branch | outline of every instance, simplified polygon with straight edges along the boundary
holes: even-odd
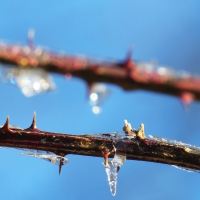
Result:
[[[7,147],[30,150],[36,150],[55,153],[57,155],[63,157],[68,154],[74,154],[86,156],[104,157],[105,161],[105,166],[108,162],[108,157],[113,157],[116,150],[118,154],[125,155],[128,160],[137,160],[153,162],[174,165],[194,170],[200,170],[200,148],[174,141],[169,141],[165,139],[152,136],[153,140],[147,139],[144,132],[144,125],[142,124],[138,130],[132,130],[131,125],[125,121],[123,129],[125,133],[123,136],[116,133],[77,135],[63,134],[41,131],[36,126],[35,114],[31,126],[27,129],[23,129],[16,127],[9,126],[9,118],[7,118],[6,123],[0,129],[0,146]]]
[[[123,62],[97,62],[81,57],[74,57],[43,50],[44,49],[26,46],[14,45],[0,44],[0,62],[6,64],[13,64],[23,68],[41,68],[47,71],[65,75],[70,74],[76,77],[78,77],[86,81],[90,85],[96,82],[105,82],[115,84],[126,90],[142,89],[173,95],[180,97],[184,103],[188,104],[193,100],[200,100],[200,78],[189,75],[186,72],[181,74],[173,71],[162,66],[156,69],[152,63],[136,62],[132,61],[130,56]]]

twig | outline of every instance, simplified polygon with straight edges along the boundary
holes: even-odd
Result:
[[[152,67],[150,63],[143,64],[132,61],[130,56],[123,62],[97,62],[81,57],[75,57],[43,50],[44,49],[26,46],[14,45],[0,44],[0,62],[6,64],[13,64],[22,68],[41,68],[47,71],[66,75],[70,74],[83,79],[90,85],[96,82],[105,82],[115,84],[126,90],[142,89],[173,95],[180,97],[185,104],[187,104],[193,100],[200,100],[200,78],[189,75],[176,73],[169,70],[167,68],[161,67],[156,70],[150,69],[147,67]],[[148,69],[141,68],[144,64]]]
[[[138,130],[129,130],[130,127],[125,120],[124,130],[126,134],[123,137],[117,134],[113,134],[105,133],[107,134],[79,135],[61,134],[42,131],[36,128],[36,119],[34,114],[33,124],[27,129],[21,129],[17,127],[13,127],[9,126],[9,117],[3,127],[0,128],[0,146],[33,150],[40,150],[54,153],[60,156],[64,156],[68,154],[74,154],[87,156],[104,157],[105,159],[105,163],[108,163],[108,157],[113,157],[115,152],[113,149],[117,150],[117,153],[125,155],[128,160],[136,160],[147,161],[179,166],[196,170],[200,170],[200,149],[181,143],[167,143],[164,139],[159,141],[147,139],[144,133],[144,125],[141,125]]]

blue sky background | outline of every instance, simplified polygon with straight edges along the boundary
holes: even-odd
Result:
[[[36,32],[35,41],[37,45],[47,46],[52,50],[57,51],[62,50],[69,54],[82,54],[93,58],[97,57],[104,58],[124,59],[129,47],[134,46],[134,59],[148,61],[157,60],[159,64],[167,65],[177,70],[183,69],[196,74],[200,74],[200,2],[196,0],[188,1],[184,0],[162,1],[143,0],[139,1],[130,0],[118,1],[61,0],[55,1],[28,1],[22,0],[18,1],[10,0],[4,1],[0,0],[0,38],[12,43],[20,42],[26,44],[28,28],[34,28]],[[53,75],[57,88],[56,92],[35,96],[30,98],[24,97],[18,88],[10,84],[0,84],[0,123],[4,124],[7,114],[11,119],[11,124],[26,128],[30,125],[34,111],[37,111],[37,125],[39,129],[55,132],[79,134],[90,133],[100,133],[121,130],[124,118],[130,121],[133,127],[138,128],[140,123],[144,123],[146,134],[169,138],[200,146],[200,104],[196,102],[192,103],[188,112],[184,110],[178,98],[150,92],[142,91],[125,92],[117,86],[107,85],[112,92],[103,105],[103,112],[99,115],[94,115],[86,100],[87,85],[81,80],[74,78],[69,81],[59,75]],[[72,155],[68,156],[70,163],[63,167],[60,177],[58,173],[58,167],[39,159],[20,156],[19,150],[4,149],[0,151],[0,172],[1,176],[0,183],[0,199],[9,200],[27,199],[32,200],[44,200],[48,199],[60,200],[93,199],[97,200],[104,199],[148,200],[189,199],[200,200],[200,175],[179,170],[167,165],[135,161],[126,161],[120,171],[118,178],[117,194],[113,198],[110,192],[105,171],[102,163],[104,159]]]

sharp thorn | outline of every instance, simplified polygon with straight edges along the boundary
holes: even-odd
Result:
[[[128,52],[127,56],[124,63],[125,68],[129,69],[133,69],[131,68],[135,65],[134,64],[132,60],[132,51],[133,51],[131,47]]]
[[[6,121],[2,128],[2,130],[9,132],[13,132],[11,133],[15,132],[13,131],[9,128],[9,115],[6,119]]]
[[[61,159],[60,158],[59,169],[59,176],[60,174],[62,169],[63,163]]]
[[[28,34],[28,46],[32,49],[34,49],[34,42],[35,30],[33,29],[29,29]]]
[[[31,126],[26,130],[31,129],[37,130],[36,121],[36,112],[34,112],[32,123]]]
[[[6,119],[6,121],[2,128],[4,130],[9,131],[10,130],[9,125],[9,115]]]
[[[108,166],[108,157],[111,152],[107,149],[103,150],[102,152],[104,159],[104,165],[107,166]]]

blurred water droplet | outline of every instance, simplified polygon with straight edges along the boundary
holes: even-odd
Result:
[[[17,85],[25,96],[28,97],[32,96],[36,94],[43,93],[51,91],[55,89],[55,85],[52,78],[51,77],[47,72],[41,69],[35,69],[25,68],[27,69],[18,68],[14,66],[10,65],[8,66],[0,65],[0,80],[3,82],[9,82]]]
[[[98,114],[100,113],[102,109],[101,110],[101,105],[102,103],[108,95],[110,93],[106,85],[104,84],[98,83],[96,83],[92,85],[89,89],[89,102],[92,107],[92,111],[94,114]]]

